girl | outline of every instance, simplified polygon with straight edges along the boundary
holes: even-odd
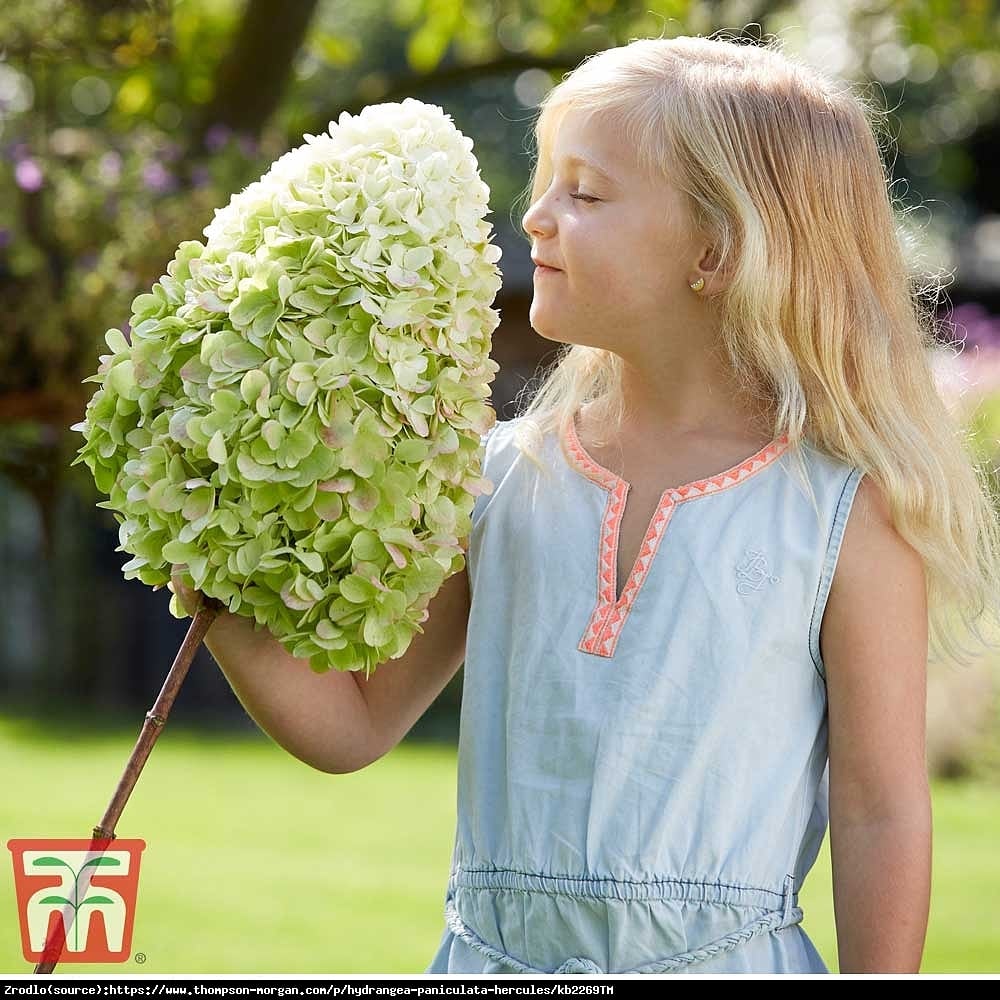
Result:
[[[495,488],[475,502],[465,570],[449,578],[429,605],[426,625],[401,659],[372,673],[313,674],[247,620],[223,612],[207,641],[249,714],[282,746],[324,772],[356,771],[395,747],[464,661],[457,829],[445,903],[446,926],[430,973],[826,973],[827,968],[803,928],[798,894],[830,824],[840,972],[918,972],[930,903],[931,811],[924,752],[929,614],[934,646],[958,655],[951,610],[974,632],[1000,592],[1000,529],[985,486],[932,383],[930,320],[910,290],[878,147],[862,101],[771,47],[700,38],[641,39],[590,57],[546,96],[536,127],[539,155],[524,224],[536,266],[531,325],[566,348],[526,410],[486,434],[484,472]],[[198,600],[174,577],[188,611]]]

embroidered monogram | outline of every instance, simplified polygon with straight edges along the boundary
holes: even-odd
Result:
[[[672,515],[679,504],[737,486],[769,466],[787,450],[788,434],[782,435],[736,466],[714,476],[664,490],[649,525],[633,567],[620,596],[616,594],[616,570],[619,531],[627,497],[631,484],[598,463],[588,454],[579,439],[574,418],[568,425],[566,441],[569,459],[576,470],[608,492],[599,539],[597,571],[597,601],[578,646],[581,651],[604,657],[613,657],[622,629],[646,578]]]
[[[736,567],[737,585],[736,589],[739,594],[745,596],[760,590],[766,582],[775,583],[780,581],[779,577],[770,575],[766,557],[760,550],[753,548],[747,548],[745,557]]]

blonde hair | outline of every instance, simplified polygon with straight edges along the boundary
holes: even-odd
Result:
[[[990,496],[989,471],[974,464],[966,430],[952,417],[936,387],[929,354],[935,347],[933,307],[920,301],[928,288],[911,284],[877,136],[878,110],[859,94],[778,50],[776,41],[754,44],[705,37],[645,38],[591,55],[545,96],[535,124],[538,157],[529,187],[532,205],[551,183],[553,141],[560,122],[569,109],[609,116],[620,126],[638,165],[653,177],[665,176],[687,201],[689,220],[715,242],[722,262],[730,261],[732,280],[717,298],[722,348],[739,386],[774,414],[774,437],[787,432],[791,455],[802,442],[860,469],[882,490],[897,530],[924,558],[928,596],[930,657],[936,660],[943,649],[955,662],[969,662],[953,630],[952,610],[983,646],[990,643],[978,626],[1000,601],[1000,524]],[[594,423],[615,434],[627,407],[621,391],[622,359],[610,350],[565,344],[522,413],[517,446],[537,463],[535,451],[545,430],[558,429],[560,441],[583,402],[597,413]]]

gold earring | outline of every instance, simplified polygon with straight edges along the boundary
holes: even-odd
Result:
[[[690,287],[696,292],[700,292],[704,287],[705,282],[703,276],[693,283],[690,283]]]

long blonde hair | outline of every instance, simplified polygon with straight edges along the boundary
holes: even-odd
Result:
[[[938,347],[933,307],[921,298],[941,285],[911,280],[878,139],[881,112],[847,83],[835,81],[780,51],[776,40],[754,45],[715,37],[644,38],[591,55],[545,96],[535,123],[537,158],[528,191],[533,205],[551,183],[553,142],[561,119],[570,108],[611,117],[620,126],[640,167],[669,181],[685,195],[690,221],[715,241],[723,262],[731,260],[732,280],[717,298],[724,354],[740,387],[775,414],[774,438],[786,432],[793,452],[800,441],[864,471],[885,496],[897,531],[923,556],[926,572],[931,660],[944,650],[954,662],[968,662],[967,649],[955,635],[953,612],[982,645],[991,645],[979,627],[996,614],[1000,597],[1000,523],[990,495],[989,470],[974,464],[966,430],[951,416],[935,384],[929,353]],[[562,434],[585,401],[612,435],[620,428],[626,402],[621,394],[622,359],[607,349],[565,344],[523,411],[518,446],[537,462],[537,443],[549,428]]]

